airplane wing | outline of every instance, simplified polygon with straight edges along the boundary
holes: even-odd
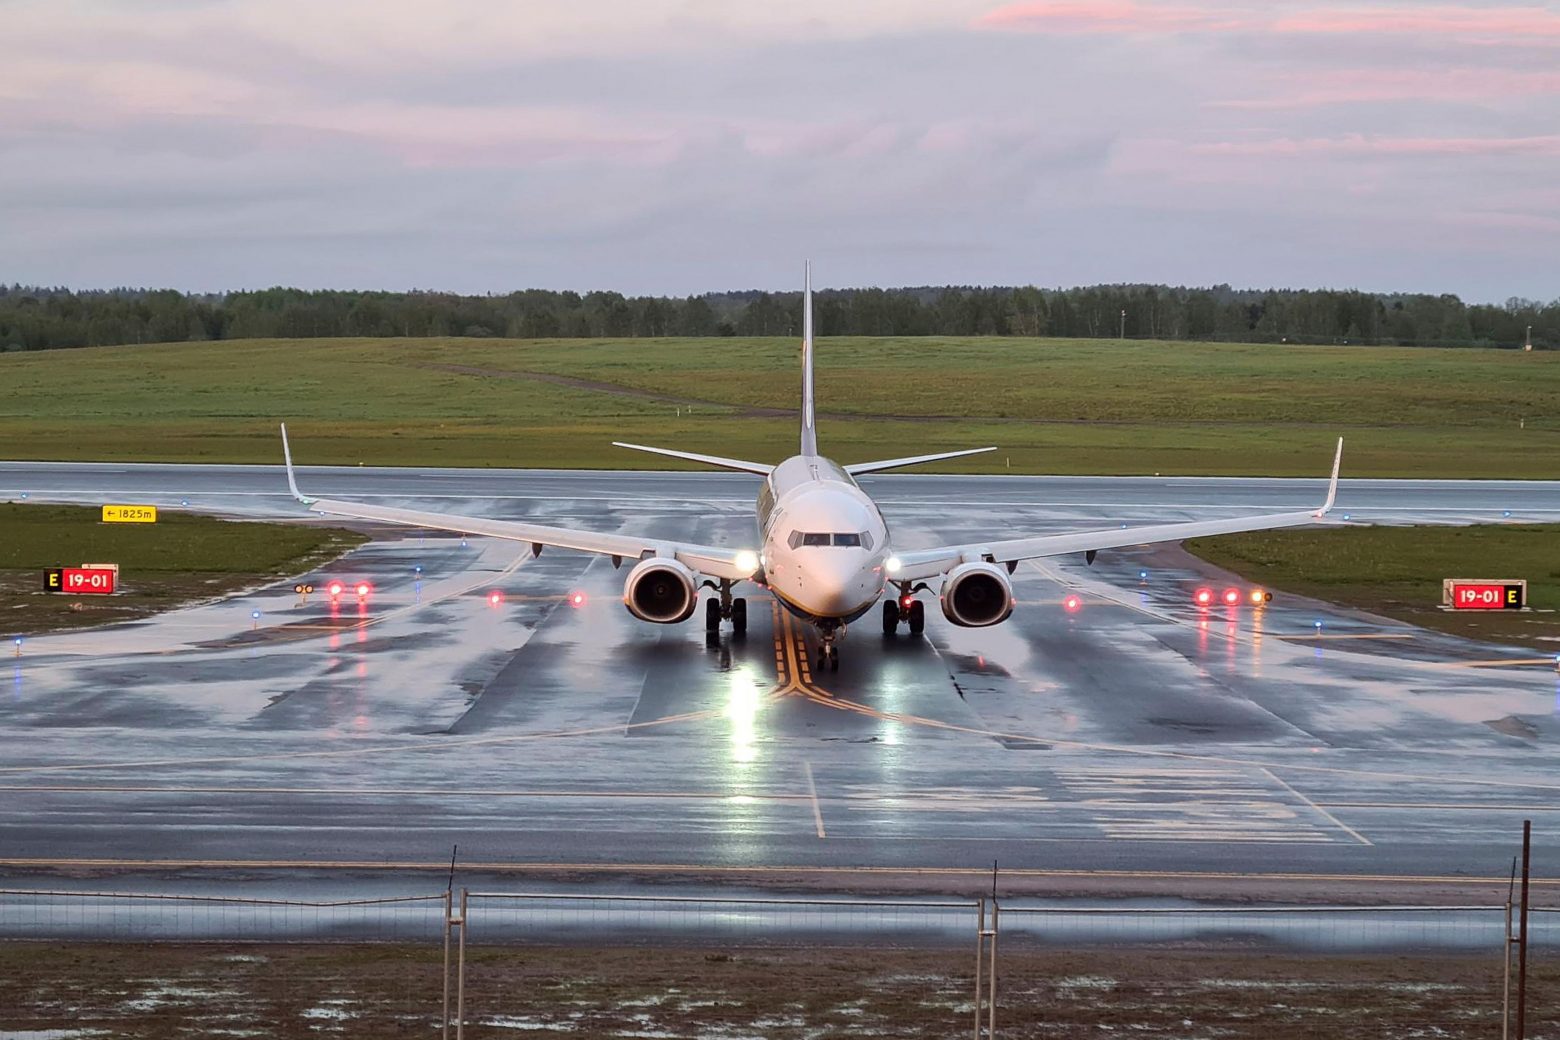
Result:
[[[321,515],[358,519],[530,543],[535,554],[545,547],[555,547],[613,557],[614,564],[653,556],[672,557],[706,576],[743,581],[754,576],[760,566],[757,554],[751,550],[709,546],[670,540],[584,531],[488,518],[463,516],[308,497],[298,489],[284,424],[282,434],[289,489],[294,497]]]
[[[1336,498],[1343,442],[1340,438],[1326,498],[1319,509],[1288,513],[1079,532],[983,542],[896,553],[897,569],[890,570],[891,578],[902,581],[935,577],[965,562],[983,560],[1012,566],[1022,560],[1193,538],[1318,524],[1331,510]]]

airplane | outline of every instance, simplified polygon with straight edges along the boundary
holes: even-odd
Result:
[[[861,475],[993,451],[988,447],[842,465],[820,454],[815,421],[813,312],[809,263],[804,277],[800,451],[775,465],[620,442],[615,446],[752,474],[763,479],[756,500],[757,548],[728,548],[660,538],[596,532],[313,498],[299,491],[284,423],[281,432],[290,494],[318,514],[526,542],[538,556],[545,546],[609,556],[615,568],[633,560],[624,585],[623,605],[637,619],[658,624],[681,624],[695,613],[702,588],[713,592],[705,601],[705,630],[715,639],[724,620],[738,636],[747,630],[746,600],[732,593],[744,581],[768,590],[786,610],[818,630],[818,668],[839,669],[838,644],[846,628],[880,601],[883,635],[893,637],[903,625],[915,637],[925,631],[925,604],[916,594],[933,591],[927,582],[940,579],[937,599],[946,620],[960,627],[986,627],[1006,621],[1015,605],[1010,578],[1021,561],[1083,552],[1091,564],[1099,550],[1192,538],[1315,524],[1330,512],[1336,498],[1343,443],[1340,437],[1324,504],[1313,510],[1225,519],[988,540],[916,550],[895,550],[886,519],[856,478]]]

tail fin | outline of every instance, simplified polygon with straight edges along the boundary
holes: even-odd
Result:
[[[804,266],[803,323],[803,375],[800,450],[801,455],[816,455],[818,451],[815,426],[813,357],[814,353],[812,296],[810,282],[810,260]]]

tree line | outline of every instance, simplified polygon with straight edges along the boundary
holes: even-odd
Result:
[[[506,294],[464,295],[434,292],[311,291],[283,288],[213,294],[141,289],[86,290],[0,284],[0,350],[34,350],[138,343],[249,338],[392,337],[628,338],[678,336],[799,336],[800,292],[745,291],[683,297],[625,296],[619,293],[525,290]],[[1151,285],[1101,285],[1066,289],[960,286],[823,290],[814,295],[820,334],[883,336],[1038,336],[1244,342],[1518,347],[1530,337],[1535,349],[1560,349],[1560,300],[1547,303],[1514,298],[1501,305],[1466,304],[1455,295],[1379,294],[1348,290],[1236,290],[1226,285],[1198,288]]]

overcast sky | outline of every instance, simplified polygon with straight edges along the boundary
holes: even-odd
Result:
[[[824,285],[1154,282],[1455,292],[1475,301],[1560,297],[1560,5],[1442,4],[1360,0],[1252,3],[1134,0],[517,0],[0,0],[0,280],[93,287],[133,284],[209,290],[271,286],[502,291],[529,286],[678,294],[726,288],[795,288],[806,256]]]

